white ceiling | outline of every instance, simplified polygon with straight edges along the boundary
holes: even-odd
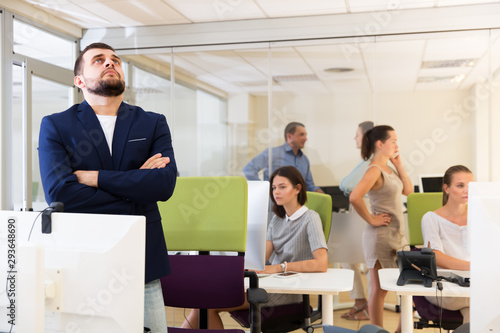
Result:
[[[391,9],[406,9],[440,7],[498,2],[498,0],[84,0],[21,0],[84,28],[122,27],[139,26],[165,25],[255,19],[289,17],[380,11]]]
[[[194,78],[229,93],[247,92],[255,94],[266,93],[268,84],[267,80],[269,73],[275,78],[274,89],[302,93],[336,93],[382,91],[420,91],[442,89],[465,89],[487,76],[489,59],[488,54],[489,37],[485,31],[447,34],[447,36],[430,34],[378,40],[374,43],[343,43],[333,40],[300,46],[273,47],[271,53],[271,72],[269,68],[268,48],[249,49],[236,47],[232,50],[193,52],[176,54],[175,65]],[[499,3],[497,0],[326,0],[87,0],[25,0],[23,1],[85,29],[120,27],[135,27],[157,25],[169,25],[242,20],[383,11],[395,8],[399,9],[430,8],[488,3]],[[454,60],[459,59],[477,59],[473,67],[422,68],[423,61]],[[168,66],[170,60],[170,54],[148,54],[149,59]],[[338,73],[324,72],[328,68],[351,68],[351,71]],[[497,45],[500,39],[496,35],[493,40]],[[284,81],[277,80],[277,76],[283,76]],[[493,63],[493,68],[497,69],[499,64]]]

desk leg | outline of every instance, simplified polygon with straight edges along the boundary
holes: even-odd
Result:
[[[401,295],[401,316],[402,332],[413,332],[413,313],[412,296],[410,295]]]
[[[322,321],[323,325],[333,325],[333,295],[329,294],[327,295],[322,295]]]

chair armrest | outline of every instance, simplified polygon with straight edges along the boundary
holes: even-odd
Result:
[[[253,304],[260,304],[268,302],[268,295],[266,290],[259,287],[259,279],[256,273],[252,271],[245,271],[244,276],[249,278],[250,282],[250,286],[247,290],[247,299],[248,303]]]
[[[249,278],[250,284],[250,288],[259,288],[259,279],[257,273],[254,271],[245,271],[244,273],[244,277],[247,278]]]

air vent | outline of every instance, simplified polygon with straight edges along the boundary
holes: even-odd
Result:
[[[293,75],[277,76],[273,76],[273,80],[276,82],[293,82],[314,81],[319,81],[318,77],[314,74],[304,74],[302,75]]]
[[[466,59],[456,59],[446,60],[426,61],[422,62],[422,64],[421,68],[453,68],[468,67],[472,67],[476,64],[477,60],[476,58],[468,58]]]

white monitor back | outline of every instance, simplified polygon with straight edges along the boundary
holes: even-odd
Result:
[[[269,209],[269,195],[270,185],[268,181],[248,181],[248,198],[247,233],[247,237],[245,257],[245,269],[262,270],[265,268],[266,236],[267,234],[267,225]]]
[[[470,317],[471,323],[470,332],[500,332],[500,312],[498,308],[498,301],[500,297],[500,267],[497,263],[500,252],[500,219],[499,215],[500,199],[500,183],[489,183],[475,182],[469,184],[468,215],[468,221],[471,249],[471,298]]]
[[[11,331],[19,333],[30,332],[143,332],[145,243],[145,217],[138,216],[56,213],[52,213],[52,234],[41,234],[41,218],[38,212],[24,212],[0,211],[0,278],[4,283],[8,270],[8,247],[11,231],[15,229],[16,255],[17,262],[13,297],[7,297],[6,292],[0,291],[0,332],[10,332],[11,328],[8,315],[12,312],[6,308],[15,299],[16,308],[14,316],[16,324]],[[53,293],[52,298],[46,298],[44,294]],[[42,327],[37,326],[33,322],[42,323]],[[15,226],[8,221],[15,220]],[[28,303],[37,304],[30,307]],[[50,285],[46,281],[53,281]],[[31,236],[30,231],[34,224]]]

